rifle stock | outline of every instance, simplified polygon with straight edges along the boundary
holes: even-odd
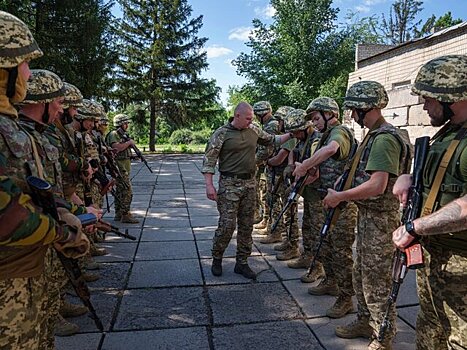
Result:
[[[136,240],[136,238],[128,233],[128,229],[125,229],[125,232],[121,232],[119,228],[107,222],[97,218],[94,214],[90,213],[78,215],[77,216],[80,220],[82,226],[85,227],[91,225],[95,225],[95,227],[105,232],[111,232],[123,238],[126,238],[132,240]]]

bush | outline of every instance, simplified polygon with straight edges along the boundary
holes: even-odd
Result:
[[[170,143],[175,144],[188,144],[192,142],[193,138],[193,131],[192,131],[188,129],[178,129],[180,130],[175,130],[171,135],[169,141],[170,139]]]
[[[195,144],[206,144],[208,141],[212,133],[213,132],[209,129],[207,128],[205,129],[193,132],[193,138],[192,143]]]

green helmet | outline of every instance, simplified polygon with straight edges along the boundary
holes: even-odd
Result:
[[[87,99],[83,99],[83,104],[82,106],[78,108],[78,114],[74,116],[76,119],[81,120],[91,119],[95,121],[99,119],[101,116],[101,112],[100,108],[97,104],[96,102]]]
[[[278,119],[284,119],[289,111],[294,109],[293,107],[287,106],[282,106],[278,108],[274,114],[274,117]]]
[[[54,101],[58,97],[63,97],[65,94],[65,88],[63,83],[61,79],[54,73],[47,70],[39,69],[33,69],[31,72],[31,76],[28,82],[27,92],[26,97],[22,103],[23,104],[31,104],[48,103]]]
[[[69,83],[65,82],[64,81],[65,93],[65,98],[63,104],[63,108],[66,109],[72,107],[78,108],[83,106],[83,97],[79,89],[75,86]]]
[[[308,128],[310,124],[309,123],[306,119],[306,113],[304,110],[300,109],[292,109],[287,112],[286,118],[285,116],[284,121],[284,126],[285,132],[288,132],[300,130],[304,130]]]
[[[131,121],[130,117],[125,114],[118,114],[114,117],[113,122],[113,123],[115,127],[119,127],[123,124]]]
[[[361,81],[352,85],[348,90],[343,104],[344,108],[349,109],[353,109],[351,108],[366,110],[375,108],[382,109],[386,107],[389,101],[387,93],[383,86],[379,83],[375,81]]]
[[[0,38],[2,38],[0,45],[0,68],[10,68],[15,67],[27,60],[32,60],[43,55],[37,43],[34,39],[29,29],[26,24],[13,15],[3,11],[0,11]]]
[[[99,123],[102,125],[109,125],[109,120],[106,114],[105,116],[101,116],[100,120],[99,118]]]
[[[332,113],[336,118],[339,118],[339,107],[337,103],[334,99],[327,97],[321,97],[314,99],[309,105],[306,110],[307,117],[310,114],[315,111],[328,112]]]
[[[270,103],[267,101],[258,101],[260,102],[256,102],[253,106],[253,110],[255,115],[263,115],[269,112],[272,112],[272,108]]]
[[[442,102],[450,103],[467,100],[467,55],[448,55],[433,59],[422,66],[419,71],[412,87],[412,93],[426,97],[430,97]]]

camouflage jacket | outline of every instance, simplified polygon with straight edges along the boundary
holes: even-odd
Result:
[[[267,160],[269,158],[273,155],[274,151],[274,146],[272,145],[265,146],[259,145],[256,152],[256,164],[264,164]],[[276,135],[280,134],[279,122],[276,118],[272,117],[263,125],[263,130],[268,133],[272,135]]]

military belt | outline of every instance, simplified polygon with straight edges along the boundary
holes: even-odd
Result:
[[[233,178],[236,179],[249,180],[253,178],[255,174],[251,173],[243,173],[237,174],[229,172],[220,172],[223,177]]]

